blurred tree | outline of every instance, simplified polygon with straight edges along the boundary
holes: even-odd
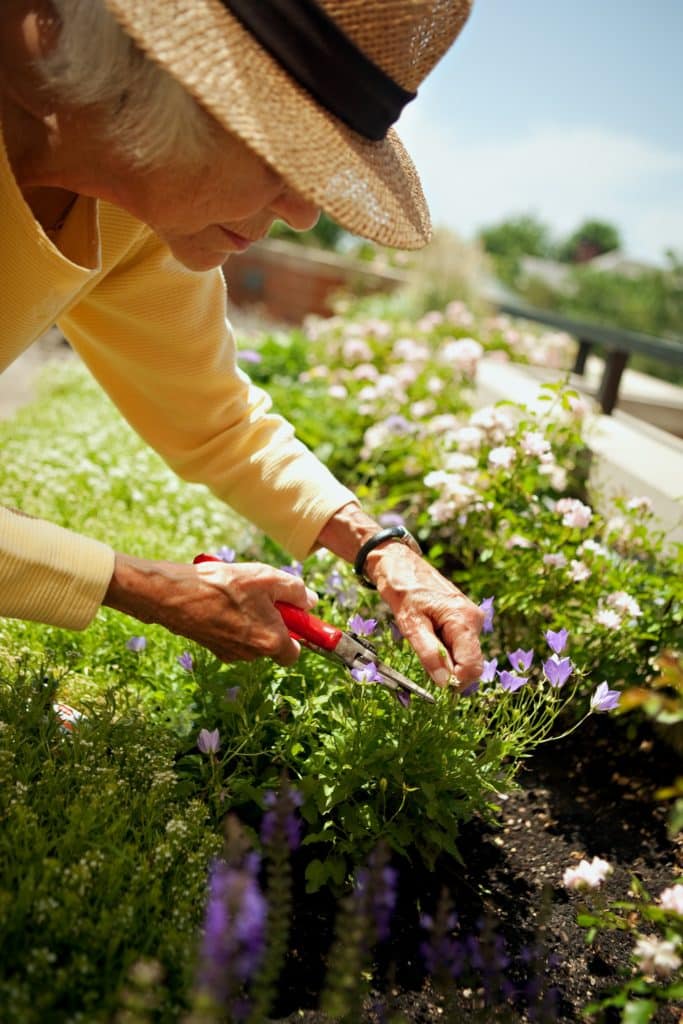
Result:
[[[506,283],[512,285],[516,284],[520,268],[520,261],[523,256],[534,256],[549,259],[553,254],[554,248],[548,227],[532,215],[527,214],[507,219],[497,224],[481,229],[478,236],[485,250],[492,256],[497,274]]]
[[[613,225],[607,222],[598,220],[587,220],[559,247],[558,255],[561,260],[574,263],[584,263],[601,254],[621,248],[621,240],[618,229]]]
[[[269,234],[269,238],[281,239],[328,250],[337,251],[342,247],[342,243],[353,237],[324,212],[320,216],[317,223],[311,230],[304,232],[297,232],[284,222],[279,220],[274,223]]]

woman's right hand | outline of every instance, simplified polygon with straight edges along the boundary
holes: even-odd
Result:
[[[318,597],[300,578],[262,563],[229,563],[210,561],[192,565],[141,559],[117,553],[114,572],[102,603],[146,623],[158,623],[175,633],[203,645],[224,662],[251,661],[261,657],[271,658],[282,665],[293,665],[300,652],[300,645],[290,637],[274,601],[284,601],[307,610],[313,607]]]

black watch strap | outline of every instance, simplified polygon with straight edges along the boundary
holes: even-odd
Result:
[[[395,540],[408,546],[417,553],[421,553],[421,549],[417,541],[405,527],[396,525],[380,530],[366,541],[361,547],[354,561],[354,573],[367,588],[376,589],[375,585],[365,574],[365,563],[368,556],[375,548],[387,541]]]

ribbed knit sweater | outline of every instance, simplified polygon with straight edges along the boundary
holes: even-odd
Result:
[[[323,526],[341,506],[355,499],[295,436],[292,426],[269,411],[270,399],[237,368],[234,339],[226,317],[226,289],[220,270],[198,273],[182,267],[150,229],[119,208],[101,201],[79,196],[60,231],[51,238],[40,227],[18,189],[0,133],[0,265],[2,300],[0,307],[0,372],[55,322],[134,429],[155,449],[181,478],[202,483],[300,559],[310,551]],[[28,518],[0,506],[0,616],[28,619],[72,629],[85,628],[100,607],[114,568],[113,548],[45,521]]]

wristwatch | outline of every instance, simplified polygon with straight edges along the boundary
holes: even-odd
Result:
[[[370,552],[380,545],[387,541],[397,541],[409,547],[418,554],[422,554],[420,546],[416,539],[404,526],[396,525],[380,530],[366,541],[359,550],[354,562],[354,573],[363,585],[371,589],[376,589],[375,584],[365,575],[365,562]]]

